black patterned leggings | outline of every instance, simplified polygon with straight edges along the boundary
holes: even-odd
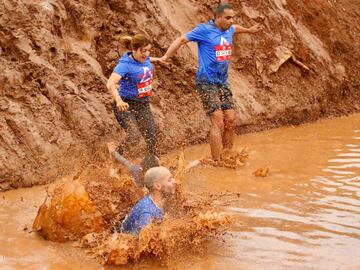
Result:
[[[129,105],[128,111],[123,112],[119,111],[117,107],[115,101],[112,107],[117,120],[126,133],[126,137],[124,141],[118,146],[117,151],[121,154],[129,151],[131,147],[133,147],[139,143],[140,139],[137,131],[136,126],[145,140],[147,147],[148,153],[152,155],[157,155],[157,148],[156,127],[153,115],[150,106],[150,102],[142,102],[130,100],[126,101]]]

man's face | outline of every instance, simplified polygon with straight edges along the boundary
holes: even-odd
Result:
[[[219,28],[223,31],[224,31],[230,28],[230,27],[233,23],[233,21],[235,14],[234,10],[230,9],[225,9],[223,13],[215,19],[216,22]]]
[[[167,172],[164,173],[160,182],[161,186],[161,192],[165,195],[167,196],[172,195],[175,193],[176,187],[176,182],[169,170],[168,172]]]

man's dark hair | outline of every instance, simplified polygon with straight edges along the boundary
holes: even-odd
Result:
[[[214,12],[214,17],[217,18],[217,17],[222,15],[223,14],[225,9],[233,9],[232,5],[227,3],[219,3]]]

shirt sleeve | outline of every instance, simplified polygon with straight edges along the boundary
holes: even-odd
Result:
[[[113,72],[121,76],[121,77],[125,77],[128,72],[128,65],[125,65],[127,64],[120,62],[122,61],[119,61],[114,69],[114,71]]]
[[[204,27],[201,25],[199,25],[196,27],[191,31],[186,34],[186,38],[190,41],[197,42],[203,41],[205,38],[204,31]]]

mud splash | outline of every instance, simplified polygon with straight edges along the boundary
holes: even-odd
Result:
[[[150,224],[137,236],[113,232],[112,228],[123,219],[133,205],[146,193],[146,189],[137,188],[130,176],[124,173],[116,178],[109,176],[106,168],[95,171],[88,169],[79,175],[55,188],[52,195],[48,197],[40,208],[32,228],[45,238],[54,241],[78,240],[81,246],[89,249],[104,265],[122,265],[137,261],[143,258],[154,257],[166,260],[185,249],[196,251],[200,250],[209,238],[213,238],[226,230],[233,224],[234,220],[231,214],[217,211],[227,200],[223,199],[220,205],[217,198],[238,198],[239,194],[234,193],[216,194],[197,194],[183,191],[183,182],[185,175],[192,167],[185,163],[184,149],[177,158],[178,162],[174,175],[177,180],[177,193],[167,204],[166,213],[163,223],[159,225]],[[242,155],[238,153],[230,155],[235,160]]]
[[[260,168],[259,168],[252,173],[254,176],[259,177],[267,177],[269,175],[270,171],[270,166],[268,165]]]
[[[76,180],[72,182],[69,182],[56,188],[50,199],[46,198],[45,202],[40,207],[33,225],[33,230],[37,232],[45,238],[49,240],[63,242],[69,240],[75,240],[90,232],[99,231],[104,227],[104,221],[100,212],[90,199],[82,184]]]
[[[219,213],[212,211],[210,212],[200,213],[194,216],[189,216],[175,219],[170,217],[165,217],[163,223],[159,226],[151,224],[141,231],[138,237],[127,234],[91,234],[84,237],[81,242],[83,247],[89,247],[95,255],[96,254],[103,264],[110,265],[122,265],[137,261],[143,258],[155,257],[167,260],[173,259],[186,249],[195,252],[203,249],[203,244],[210,238],[212,238],[224,231],[234,222],[233,218],[227,213]]]
[[[250,150],[241,148],[242,149],[236,150],[225,150],[222,155],[220,160],[218,161],[214,161],[213,159],[209,158],[205,158],[200,160],[200,163],[204,165],[210,165],[216,167],[221,167],[235,169],[239,168],[244,166],[249,157],[249,151]]]
[[[115,225],[117,220],[122,220],[133,205],[144,195],[144,191],[136,187],[134,183],[128,175],[123,174],[118,178],[108,176],[108,168],[105,164],[105,168],[99,168],[95,166],[89,166],[72,178],[65,178],[63,182],[58,185],[48,192],[45,202],[41,206],[33,225],[33,230],[37,232],[45,238],[53,241],[62,242],[70,240],[77,240],[89,233],[96,232],[100,232]]]

